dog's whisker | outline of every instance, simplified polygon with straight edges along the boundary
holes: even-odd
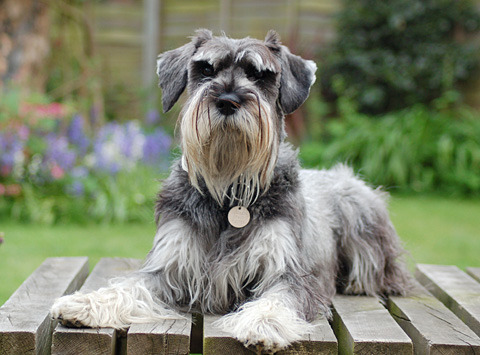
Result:
[[[259,95],[256,93],[254,93],[255,96],[257,101],[258,109],[258,121],[260,136],[260,141],[259,143],[261,147],[263,144],[263,133],[262,122],[263,120],[261,112],[261,107]]]
[[[209,131],[212,131],[211,117],[210,114],[210,105],[207,104],[207,113],[209,125]]]
[[[194,122],[195,124],[195,129],[196,133],[197,141],[200,141],[199,133],[198,128],[199,112],[201,104],[202,106],[202,101],[201,101],[197,104],[195,118]]]

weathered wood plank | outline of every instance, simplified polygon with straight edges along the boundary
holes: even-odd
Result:
[[[337,340],[331,327],[326,318],[320,318],[316,320],[317,326],[314,333],[308,335],[302,340],[293,344],[285,350],[278,352],[279,355],[308,354],[337,354],[338,348]]]
[[[465,354],[480,353],[480,338],[436,298],[423,287],[417,283],[412,291],[412,296],[404,297],[393,296],[388,299],[388,309],[397,322],[413,341],[415,354]]]
[[[416,270],[416,278],[432,293],[449,308],[480,337],[480,284],[468,275],[455,266],[432,265],[418,264]]]
[[[336,295],[333,302],[334,310],[333,327],[338,340],[339,353],[344,354],[409,354],[413,353],[413,346],[410,339],[393,319],[385,308],[384,308],[375,297]]]
[[[326,319],[318,319],[318,326],[313,334],[306,336],[305,339],[293,344],[288,348],[277,353],[282,355],[295,354],[337,354],[337,342],[332,330]],[[252,351],[244,347],[242,343],[231,337],[221,330],[212,325],[221,316],[204,315],[204,343],[203,350],[205,355],[228,354],[252,354]]]
[[[467,273],[472,277],[479,282],[480,282],[480,267],[467,267],[466,270]]]
[[[58,324],[53,334],[52,354],[73,354],[115,354],[117,333],[114,329],[110,328],[90,329],[92,328],[69,328]],[[107,258],[102,258],[97,264],[81,289],[81,291],[86,292],[96,290],[108,284],[108,280],[114,277],[124,275],[140,267],[142,261],[135,259]]]
[[[190,353],[190,335],[192,318],[190,314],[185,314],[186,319],[182,320],[165,320],[161,322],[146,324],[133,324],[130,328],[127,335],[127,354],[132,355],[155,354],[177,354],[181,355]]]
[[[213,323],[221,316],[204,315],[204,328],[203,351],[204,355],[210,355],[230,353],[239,355],[244,354],[252,354],[252,352],[244,347],[242,343],[241,343],[235,339],[231,338],[228,334],[213,326]]]
[[[40,354],[49,353],[52,339],[51,334],[52,329],[56,322],[52,321],[49,314],[50,309],[55,299],[65,294],[71,293],[79,288],[84,281],[88,274],[88,257],[59,257],[46,259],[26,280],[0,309],[0,354]]]

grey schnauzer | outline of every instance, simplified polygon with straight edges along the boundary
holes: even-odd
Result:
[[[300,170],[295,150],[285,141],[284,115],[295,111],[306,99],[315,80],[316,64],[293,54],[282,44],[274,31],[269,32],[264,41],[249,38],[232,39],[225,36],[215,37],[207,30],[199,30],[188,44],[160,55],[157,70],[163,94],[163,108],[168,112],[187,87],[188,97],[179,118],[182,158],[174,163],[171,174],[164,182],[156,204],[157,230],[153,246],[140,270],[129,277],[113,282],[110,286],[88,294],[77,293],[58,299],[51,310],[52,316],[65,323],[96,327],[124,328],[133,323],[180,317],[178,311],[196,311],[224,315],[215,324],[247,346],[261,346],[266,352],[282,349],[312,331],[317,316],[331,317],[330,303],[336,292],[373,295],[404,294],[410,284],[410,277],[399,257],[403,253],[399,239],[388,217],[385,193],[371,188],[354,176],[350,168],[340,164],[330,170]]]

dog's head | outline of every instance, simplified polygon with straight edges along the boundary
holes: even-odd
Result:
[[[189,97],[180,115],[179,122],[185,166],[192,184],[201,191],[199,179],[203,179],[210,194],[221,205],[228,197],[231,204],[249,205],[259,193],[268,189],[277,159],[280,142],[284,139],[284,115],[293,112],[305,101],[315,80],[316,65],[312,62],[291,54],[287,47],[282,45],[276,32],[270,30],[264,41],[249,38],[241,39],[231,39],[224,36],[214,37],[209,30],[198,30],[190,43],[160,55],[157,64],[157,72],[162,90],[164,111],[169,111],[186,87]]]

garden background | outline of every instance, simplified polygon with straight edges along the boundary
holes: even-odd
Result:
[[[409,265],[417,262],[480,266],[480,78],[478,69],[480,57],[480,1],[460,0],[199,0],[21,0],[0,0],[0,271],[0,305],[47,256],[89,255],[92,267],[102,256],[144,257],[150,248],[155,230],[153,214],[154,199],[170,164],[179,154],[174,133],[179,104],[168,115],[162,114],[155,74],[155,60],[158,53],[184,44],[197,28],[206,27],[219,34],[222,29],[230,36],[263,38],[269,29],[276,29],[293,52],[316,61],[319,68],[311,96],[301,109],[287,118],[289,140],[299,147],[303,166],[325,168],[347,161],[369,183],[391,192],[391,216],[408,252]]]

